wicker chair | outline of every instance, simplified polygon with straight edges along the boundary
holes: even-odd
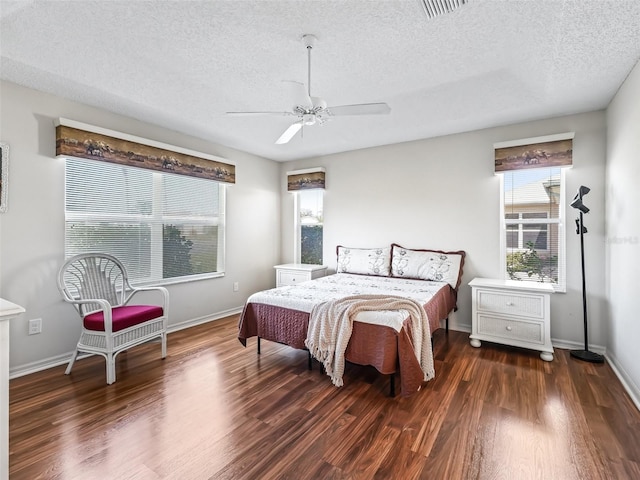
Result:
[[[166,358],[167,319],[169,299],[167,288],[161,287],[134,288],[130,285],[125,267],[118,259],[108,254],[96,253],[88,253],[75,256],[65,262],[58,275],[58,287],[65,301],[74,305],[82,320],[82,329],[80,339],[64,374],[69,374],[80,352],[102,355],[106,360],[106,375],[107,385],[116,381],[115,359],[120,352],[134,346],[156,339],[161,340],[162,358]],[[155,291],[160,293],[162,305],[128,305],[134,295],[142,291]]]

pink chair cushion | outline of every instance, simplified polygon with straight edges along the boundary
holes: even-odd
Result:
[[[112,331],[116,332],[127,328],[163,316],[163,307],[146,305],[135,305],[133,306],[120,306],[112,309]],[[100,331],[104,331],[104,319],[103,312],[96,312],[89,315],[84,318],[84,327],[89,330]]]

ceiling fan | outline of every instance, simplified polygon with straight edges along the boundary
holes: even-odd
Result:
[[[248,112],[226,112],[230,115],[275,115],[294,116],[298,119],[288,127],[280,137],[276,140],[275,144],[284,144],[290,141],[303,126],[311,126],[317,124],[322,124],[330,118],[337,116],[389,114],[392,109],[385,103],[373,103],[333,106],[328,106],[322,98],[311,96],[311,52],[317,40],[314,35],[306,34],[301,38],[307,50],[308,62],[308,69],[307,90],[302,82],[289,81],[294,92],[295,104],[291,111],[279,112],[262,111]]]

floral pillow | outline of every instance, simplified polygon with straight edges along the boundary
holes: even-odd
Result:
[[[391,247],[366,249],[358,248],[352,248],[341,246],[337,246],[337,273],[345,273],[360,274],[382,276],[389,276],[391,259]]]
[[[392,252],[391,275],[397,277],[447,282],[455,289],[458,287],[461,279],[465,253],[464,251],[447,252],[432,250],[422,250],[408,249],[396,244],[392,244]]]

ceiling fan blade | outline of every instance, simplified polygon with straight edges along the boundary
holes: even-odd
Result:
[[[226,112],[226,115],[234,116],[253,115],[269,115],[290,116],[295,114],[292,112],[287,112],[265,111],[243,111],[241,112]]]
[[[304,84],[300,82],[289,80],[282,80],[289,85],[293,100],[295,106],[301,105],[306,109],[312,109],[314,106],[312,101]]]
[[[278,139],[274,144],[284,144],[289,142],[297,132],[301,129],[304,122],[300,121],[292,124],[285,131]]]
[[[331,116],[354,115],[366,115],[385,114],[389,114],[391,110],[389,106],[385,103],[369,103],[367,104],[359,104],[335,106],[327,107],[326,111]]]

